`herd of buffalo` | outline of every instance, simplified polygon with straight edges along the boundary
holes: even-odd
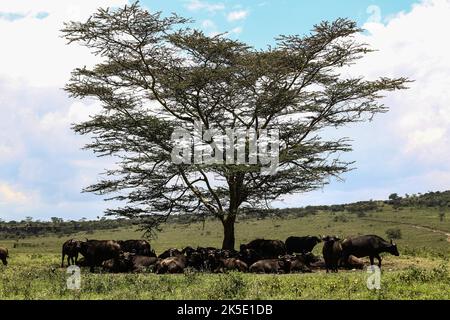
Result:
[[[379,254],[385,252],[398,256],[399,252],[395,243],[386,241],[377,235],[366,235],[347,238],[342,240],[335,236],[325,236],[320,238],[315,236],[289,237],[286,241],[258,239],[252,241],[247,244],[242,244],[239,251],[218,249],[210,247],[199,247],[195,249],[188,246],[181,250],[174,248],[168,249],[158,256],[146,240],[128,240],[124,241],[104,240],[92,240],[80,241],[73,239],[66,241],[62,248],[62,261],[61,266],[63,268],[66,256],[68,265],[77,265],[81,267],[89,267],[92,273],[98,267],[107,272],[119,273],[151,270],[158,274],[169,273],[183,273],[185,268],[191,268],[200,271],[217,272],[236,271],[258,273],[277,273],[308,272],[319,269],[324,269],[328,272],[338,272],[338,268],[355,269],[362,269],[365,264],[360,258],[369,257],[372,266],[376,257],[380,268],[382,259]],[[315,246],[323,241],[323,258],[315,256],[312,252]],[[0,247],[0,260],[7,266],[8,249]],[[83,257],[78,259],[80,253]]]
[[[67,256],[67,263],[90,268],[92,273],[97,266],[107,272],[119,273],[132,272],[139,272],[150,270],[158,274],[171,273],[183,273],[186,268],[202,271],[221,273],[232,270],[236,271],[258,273],[276,273],[309,272],[313,270],[324,269],[328,272],[337,272],[338,268],[353,269],[362,269],[365,264],[361,257],[369,257],[372,266],[376,257],[378,261],[378,266],[382,267],[380,253],[386,252],[398,256],[399,252],[395,243],[386,241],[375,235],[367,235],[348,238],[342,240],[335,236],[325,236],[320,238],[315,236],[295,237],[288,237],[286,241],[258,239],[252,241],[247,244],[242,244],[239,251],[218,249],[210,247],[199,247],[195,249],[188,246],[181,250],[174,248],[169,249],[158,255],[154,251],[146,240],[128,240],[124,241],[104,240],[92,240],[80,241],[72,239],[65,242],[62,249],[62,259],[61,268]],[[323,241],[323,258],[315,256],[312,252],[315,246]],[[5,263],[7,254],[0,247],[0,257]],[[83,257],[78,259],[80,253]]]

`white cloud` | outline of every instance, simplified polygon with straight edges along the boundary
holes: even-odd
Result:
[[[226,6],[222,3],[216,3],[212,4],[208,2],[199,0],[190,0],[186,6],[187,9],[191,11],[196,11],[203,10],[207,11],[211,13],[215,13],[215,12],[224,10]]]
[[[18,190],[14,187],[9,184],[4,182],[0,182],[0,204],[22,204],[28,201],[29,197],[24,193]]]
[[[354,151],[344,157],[356,161],[356,170],[346,175],[346,183],[333,182],[322,190],[302,195],[287,196],[285,202],[278,202],[278,206],[299,206],[311,204],[330,204],[372,199],[385,199],[392,192],[403,194],[449,189],[450,173],[450,54],[450,42],[444,40],[443,30],[450,30],[450,0],[426,0],[416,5],[408,12],[404,12],[391,16],[387,19],[378,15],[378,9],[372,8],[368,13],[372,15],[364,26],[367,31],[359,39],[378,51],[369,54],[350,69],[350,75],[374,79],[380,76],[398,77],[405,76],[414,81],[407,90],[390,93],[381,101],[391,109],[387,114],[377,116],[373,122],[338,130],[337,135],[352,137],[354,141]]]
[[[235,27],[237,28],[233,28],[231,31],[231,33],[236,34],[241,34],[243,32],[243,28],[241,27]]]
[[[63,26],[63,22],[71,20],[83,20],[88,18],[98,7],[119,6],[126,4],[127,0],[67,0],[61,1],[45,0],[37,1],[33,0],[7,1],[2,0],[0,4],[0,12],[4,14],[17,15],[22,17],[17,19],[0,19],[0,42],[2,46],[0,64],[0,76],[25,81],[35,86],[51,86],[62,87],[69,77],[72,70],[77,66],[90,65],[97,61],[86,49],[75,45],[67,46],[65,40],[61,38],[60,30]]]
[[[70,128],[71,124],[85,119],[99,109],[98,104],[91,101],[75,102],[67,97],[61,89],[67,81],[72,70],[76,67],[95,64],[98,60],[85,49],[75,45],[67,46],[59,31],[63,26],[63,22],[71,20],[85,20],[100,7],[112,7],[125,5],[127,0],[83,0],[47,1],[21,0],[23,1],[0,1],[0,39],[2,45],[0,64],[0,109],[2,113],[0,120],[0,210],[2,218],[11,219],[19,219],[29,215],[45,219],[51,216],[78,217],[82,214],[91,217],[101,214],[106,205],[100,198],[80,193],[81,189],[98,179],[98,174],[107,162],[96,159],[91,153],[79,150],[88,139],[74,135]],[[80,166],[79,163],[91,161],[97,164],[96,171]],[[61,203],[65,203],[65,211],[58,211]]]
[[[84,120],[99,110],[99,103],[91,101],[74,101],[66,97],[63,91],[56,88],[36,88],[23,83],[6,82],[0,78],[0,107],[2,114],[0,122],[0,216],[5,219],[20,219],[28,215],[43,218],[52,216],[77,217],[81,214],[91,217],[102,215],[102,211],[92,209],[107,206],[96,196],[95,201],[103,204],[94,204],[94,196],[80,193],[83,188],[97,181],[99,173],[111,165],[111,159],[97,159],[89,152],[80,149],[88,139],[74,134],[70,128],[70,124]],[[57,205],[62,202],[75,203],[74,208],[86,205],[83,213],[70,210],[58,212]],[[83,164],[90,162],[94,165],[90,168]]]
[[[83,120],[99,108],[98,104],[90,102],[75,102],[67,98],[61,88],[67,80],[72,69],[78,66],[94,64],[96,60],[83,48],[66,45],[59,32],[63,21],[85,19],[100,6],[113,6],[125,4],[126,0],[88,0],[44,1],[24,0],[20,1],[0,1],[0,39],[2,46],[0,65],[0,161],[0,210],[9,214],[8,218],[30,215],[38,217],[61,216],[65,218],[101,215],[104,208],[113,204],[103,202],[97,197],[79,193],[80,189],[96,180],[101,169],[109,166],[111,162],[93,158],[90,152],[78,150],[87,141],[71,132],[69,124]],[[373,78],[380,76],[407,76],[414,80],[410,90],[390,94],[383,102],[392,109],[389,113],[376,118],[374,123],[338,132],[355,138],[355,152],[348,157],[358,159],[357,170],[345,184],[332,184],[320,192],[286,198],[290,206],[309,204],[335,203],[386,197],[390,192],[409,193],[447,188],[450,177],[450,77],[450,43],[443,38],[443,30],[450,30],[450,0],[426,0],[413,8],[411,12],[398,14],[389,18],[385,25],[379,22],[376,9],[365,27],[369,31],[360,38],[379,51],[370,54],[352,69],[353,74]],[[189,2],[188,9],[194,11],[201,10],[211,13],[225,10],[225,5],[196,0]],[[237,21],[248,16],[248,11],[237,9],[229,14],[230,21]],[[204,20],[202,26],[212,33],[216,32],[214,20]],[[235,27],[230,33],[239,34],[243,28]]]
[[[242,20],[243,20],[248,17],[249,12],[246,10],[236,10],[238,11],[233,11],[228,14],[227,16],[227,20],[231,22]]]
[[[389,116],[386,120],[386,133],[396,137],[400,143],[398,146],[399,160],[415,161],[432,165],[445,165],[450,169],[448,161],[450,157],[450,102],[450,54],[450,42],[442,40],[442,30],[450,30],[450,0],[426,0],[419,4],[414,6],[411,12],[399,14],[391,18],[387,24],[370,21],[363,27],[369,31],[361,39],[379,51],[370,54],[355,67],[356,72],[371,78],[377,75],[383,75],[395,77],[406,76],[415,81],[408,90],[390,95],[385,99],[386,105],[392,107]],[[384,143],[389,144],[391,137],[386,137]]]

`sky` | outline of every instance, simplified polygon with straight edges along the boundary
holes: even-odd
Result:
[[[296,207],[310,205],[342,203],[373,199],[386,199],[390,193],[408,194],[450,189],[450,90],[450,42],[446,40],[446,33],[450,28],[450,0],[348,0],[344,1],[322,0],[312,1],[300,0],[208,0],[145,0],[140,3],[151,11],[175,12],[195,20],[194,26],[211,35],[228,32],[228,36],[260,48],[273,44],[273,39],[280,34],[307,34],[315,23],[340,17],[351,18],[366,30],[359,38],[377,50],[351,68],[350,73],[372,79],[382,76],[396,77],[405,76],[414,80],[409,90],[388,94],[382,101],[391,111],[375,118],[373,122],[355,125],[340,129],[336,134],[353,138],[353,151],[343,158],[355,161],[354,170],[343,176],[344,181],[332,181],[322,189],[310,193],[287,196],[272,205],[276,207]],[[1,0],[0,8],[0,220],[20,220],[27,216],[43,220],[56,216],[66,219],[95,218],[102,216],[105,209],[114,205],[93,194],[81,193],[82,188],[97,181],[100,173],[113,164],[112,159],[99,159],[81,148],[89,140],[73,133],[70,126],[87,118],[101,108],[97,102],[70,99],[62,89],[69,78],[71,70],[80,66],[92,66],[97,60],[84,48],[66,44],[59,31],[67,20],[86,20],[98,7],[113,7],[125,5],[128,0]]]

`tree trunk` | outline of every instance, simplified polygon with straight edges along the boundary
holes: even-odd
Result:
[[[227,250],[234,250],[235,244],[235,233],[234,228],[235,218],[233,217],[229,217],[223,221],[224,233],[224,237],[223,242],[222,249]]]

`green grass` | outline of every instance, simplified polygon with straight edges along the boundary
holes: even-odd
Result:
[[[6,267],[0,266],[0,299],[450,299],[450,261],[450,245],[445,235],[424,229],[419,229],[405,223],[427,226],[450,233],[450,221],[440,222],[437,213],[423,210],[404,210],[395,212],[387,208],[383,211],[369,214],[364,218],[359,218],[355,215],[322,213],[302,218],[296,218],[240,221],[236,226],[237,245],[259,237],[281,239],[291,235],[322,234],[336,234],[342,236],[365,234],[376,234],[386,237],[385,231],[390,228],[401,228],[402,238],[397,241],[401,257],[385,255],[382,277],[382,289],[378,291],[368,290],[366,286],[367,273],[360,271],[341,272],[337,274],[327,274],[320,272],[311,274],[261,275],[232,273],[223,275],[188,272],[184,275],[127,274],[123,275],[101,274],[90,274],[84,269],[82,275],[82,289],[78,292],[67,290],[65,269],[60,269],[60,247],[66,238],[50,237],[29,238],[18,241],[14,249],[14,241],[1,241],[0,245],[10,248],[10,265]],[[221,225],[214,221],[207,221],[204,226],[200,223],[189,225],[167,225],[151,245],[159,252],[171,247],[198,246],[213,246],[220,247],[222,238]],[[132,229],[119,229],[75,235],[79,238],[116,239],[126,239],[139,238],[142,234]],[[345,219],[335,221],[335,217],[344,215]],[[320,253],[321,245],[316,247],[316,253]]]
[[[366,288],[367,274],[363,272],[348,272],[336,274],[326,274],[322,272],[313,274],[267,275],[257,275],[236,273],[222,274],[211,274],[189,273],[182,275],[128,274],[91,274],[83,271],[80,291],[72,291],[65,288],[66,275],[63,269],[53,271],[47,267],[33,266],[29,264],[23,267],[14,266],[0,272],[0,299],[193,299],[282,299],[286,300],[299,299],[450,299],[448,265],[438,265],[430,269],[415,267],[394,271],[384,271],[382,275],[381,290],[370,291]],[[33,261],[49,258],[45,255]]]

